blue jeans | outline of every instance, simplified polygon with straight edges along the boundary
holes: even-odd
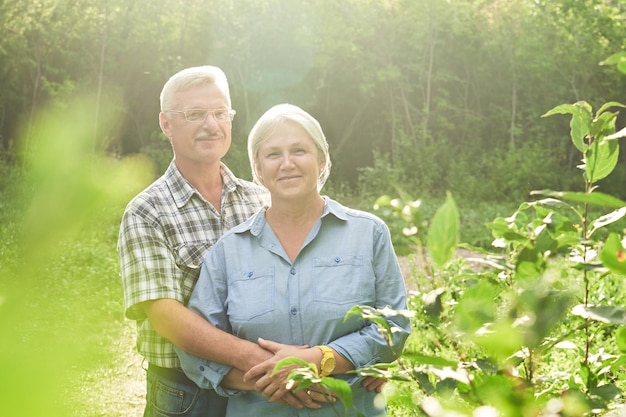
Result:
[[[217,395],[214,390],[201,389],[192,381],[187,378],[181,370],[160,368],[149,365],[147,373],[147,385],[146,406],[143,417],[225,417],[227,398]]]

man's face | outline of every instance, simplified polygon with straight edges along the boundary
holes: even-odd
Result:
[[[218,122],[210,112],[204,120],[189,122],[182,113],[166,112],[160,114],[160,125],[163,131],[170,141],[173,147],[176,163],[179,169],[196,168],[202,165],[212,165],[219,162],[229,149],[231,142],[231,131],[232,125],[230,121]],[[189,90],[174,93],[173,108],[166,110],[185,111],[196,109],[212,110],[229,108],[227,98],[215,84],[190,88]]]

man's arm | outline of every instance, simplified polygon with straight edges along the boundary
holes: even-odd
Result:
[[[179,302],[173,299],[160,299],[143,302],[143,308],[152,325],[159,334],[183,350],[193,355],[237,368],[245,372],[255,365],[270,358],[272,354],[254,343],[237,337],[221,330],[212,325],[206,320],[189,309]]]
[[[234,367],[222,380],[222,385],[226,388],[241,390],[254,390],[256,380],[252,378],[248,381],[243,381],[243,374],[255,365],[271,358],[273,354],[256,344],[220,330],[176,300],[170,299],[160,299],[142,303],[145,313],[158,333],[183,350],[196,356]],[[298,409],[305,407],[316,409],[322,407],[303,392],[293,393],[286,392],[279,401]]]

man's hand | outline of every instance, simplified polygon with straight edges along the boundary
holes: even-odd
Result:
[[[381,378],[369,376],[362,381],[362,386],[368,390],[370,392],[375,390],[376,392],[381,393],[383,389],[387,382],[386,378]]]
[[[303,390],[293,391],[287,390],[286,386],[288,381],[288,377],[293,367],[286,367],[272,375],[274,369],[277,363],[288,357],[295,357],[309,361],[314,361],[314,358],[317,353],[306,346],[297,346],[287,345],[261,339],[259,339],[259,346],[275,354],[273,357],[251,368],[244,376],[244,381],[248,382],[256,380],[255,385],[256,390],[261,392],[264,397],[273,402],[278,401],[296,408],[302,408],[297,406],[298,403],[302,403],[305,407],[315,409],[321,408],[320,404],[312,399],[310,394]],[[319,401],[325,401],[321,397]]]
[[[274,356],[251,368],[244,376],[244,381],[247,382],[256,379],[255,387],[257,391],[261,392],[263,396],[273,402],[278,401],[289,391],[286,387],[289,374],[294,367],[285,367],[273,374],[275,366],[282,360],[288,357],[295,357],[309,361],[307,358],[313,358],[311,349],[305,346],[298,346],[286,345],[270,341],[259,339],[259,345],[263,348],[273,353]],[[293,393],[298,394],[299,392]]]

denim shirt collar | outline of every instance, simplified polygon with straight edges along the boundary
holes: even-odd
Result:
[[[249,231],[253,236],[258,237],[261,233],[266,223],[265,214],[267,207],[265,207],[254,214],[249,220],[242,224],[234,230],[237,233],[245,232]],[[348,219],[347,214],[348,209],[340,204],[336,201],[326,196],[323,196],[325,203],[323,212],[321,216],[322,220],[325,216],[332,215],[338,219],[345,221]]]

